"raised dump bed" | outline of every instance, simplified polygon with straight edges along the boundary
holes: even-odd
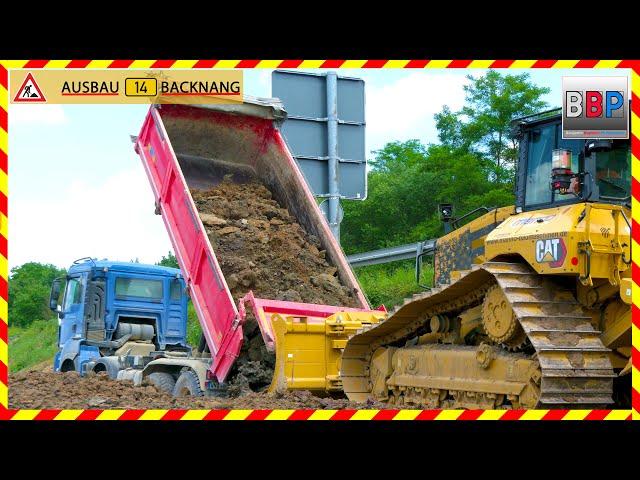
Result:
[[[245,303],[250,304],[268,350],[275,350],[280,373],[285,373],[286,358],[293,358],[293,351],[304,351],[307,347],[288,343],[287,352],[277,350],[278,340],[273,324],[280,322],[280,344],[284,345],[284,332],[316,332],[327,331],[333,343],[327,344],[326,338],[318,338],[317,354],[312,354],[313,358],[299,361],[309,364],[326,364],[321,368],[310,368],[309,373],[333,377],[339,367],[339,360],[326,353],[325,343],[335,352],[341,350],[342,343],[334,340],[348,333],[342,326],[328,328],[323,320],[339,312],[352,312],[347,330],[356,328],[360,321],[377,321],[381,313],[373,314],[340,246],[333,236],[278,128],[287,115],[277,99],[246,101],[242,104],[201,106],[164,104],[151,107],[135,144],[136,151],[141,157],[155,196],[157,213],[161,213],[178,261],[190,289],[191,297],[212,357],[208,377],[223,383],[240,352],[243,340],[242,326],[246,317]],[[275,199],[307,233],[317,238],[328,262],[335,267],[340,283],[351,292],[353,308],[257,298],[250,292],[238,308],[234,300],[193,198],[192,190],[208,190],[224,182],[249,183],[257,180],[267,187]],[[292,373],[286,378],[290,388],[317,388],[338,384],[333,378],[318,378],[297,382]],[[326,365],[330,356],[332,365],[328,374]]]

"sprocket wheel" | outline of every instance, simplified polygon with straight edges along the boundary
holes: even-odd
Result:
[[[512,352],[521,349],[526,343],[527,337],[514,312],[505,294],[499,285],[494,285],[488,290],[483,303],[482,323],[487,336],[495,343],[503,346]]]

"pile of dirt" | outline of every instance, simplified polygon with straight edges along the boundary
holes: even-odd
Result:
[[[82,378],[75,372],[60,373],[39,371],[23,371],[9,375],[9,408],[36,409],[52,408],[73,409],[111,409],[166,408],[174,398],[151,385],[136,387],[130,382],[111,380],[106,374],[92,375]]]
[[[337,268],[330,265],[318,238],[308,233],[272,196],[271,192],[260,182],[236,183],[227,178],[217,186],[207,190],[195,190],[191,192],[207,234],[233,297],[236,302],[250,290],[259,298],[352,307],[359,306],[353,291],[342,284],[337,275]],[[243,349],[229,380],[229,392],[233,395],[247,394],[253,391],[260,391],[270,384],[275,358],[267,351],[262,339],[259,328],[248,312]]]
[[[9,407],[14,409],[198,409],[373,409],[389,408],[382,404],[371,403],[363,404],[354,403],[344,399],[320,398],[307,391],[286,392],[282,395],[273,395],[265,393],[250,393],[241,397],[220,399],[211,397],[199,397],[175,398],[149,384],[135,388],[131,382],[111,380],[106,374],[92,375],[82,378],[75,372],[59,373],[39,371],[24,371],[9,375]]]
[[[318,238],[305,231],[295,220],[272,196],[270,191],[262,184],[254,182],[240,184],[225,180],[214,188],[207,190],[192,190],[193,198],[233,297],[237,300],[251,290],[260,298],[353,307],[358,305],[354,292],[342,284],[337,276],[337,268],[329,264]]]

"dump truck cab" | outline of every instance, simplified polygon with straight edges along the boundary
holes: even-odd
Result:
[[[76,371],[83,375],[89,371],[105,371],[114,379],[126,368],[141,368],[152,359],[170,352],[191,352],[186,340],[187,314],[187,297],[184,279],[178,269],[152,265],[118,262],[86,258],[75,261],[69,269],[66,278],[56,278],[52,284],[49,307],[58,313],[58,349],[54,361],[54,371]]]

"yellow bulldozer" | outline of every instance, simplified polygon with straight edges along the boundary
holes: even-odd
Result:
[[[516,206],[491,209],[463,226],[455,219],[450,205],[441,205],[441,216],[450,233],[437,240],[434,252],[434,287],[407,299],[379,323],[364,324],[345,344],[340,371],[343,389],[350,400],[361,401],[368,399],[404,406],[423,408],[583,408],[626,407],[630,406],[631,371],[631,156],[629,140],[563,140],[560,112],[552,111],[515,120],[512,125],[520,146],[516,177]]]

